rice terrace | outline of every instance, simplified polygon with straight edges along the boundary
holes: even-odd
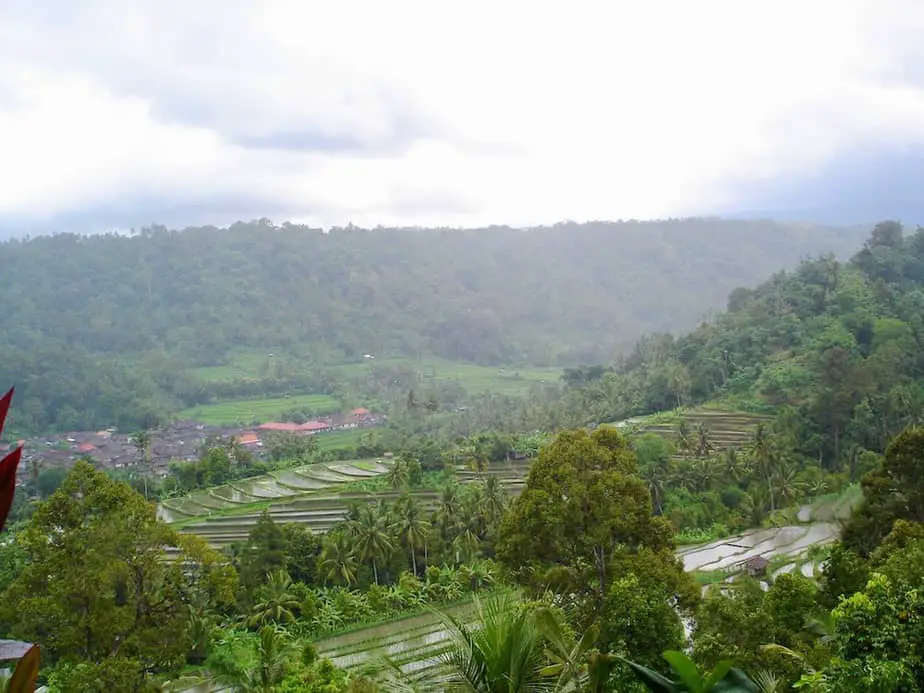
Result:
[[[244,541],[264,510],[279,524],[296,523],[322,534],[344,519],[351,504],[396,500],[403,494],[388,487],[384,480],[394,460],[385,456],[373,459],[311,464],[219,486],[161,502],[159,513],[183,532],[197,534],[216,547]],[[755,557],[766,563],[766,579],[794,571],[811,578],[818,575],[827,545],[838,537],[838,522],[848,517],[860,498],[858,486],[851,486],[844,494],[828,494],[810,503],[780,514],[774,524],[704,543],[679,547],[676,554],[703,587],[716,582],[732,583]],[[344,669],[360,672],[386,657],[411,679],[424,676],[436,666],[447,645],[447,635],[438,614],[424,612],[317,639],[318,653]],[[759,423],[769,421],[768,416],[711,408],[669,412],[612,424],[630,435],[653,432],[675,442],[683,435],[705,434],[716,451],[745,448]],[[450,474],[463,483],[494,475],[510,495],[519,493],[529,472],[530,459],[519,459],[494,464],[482,475],[459,464]],[[438,506],[441,492],[437,482],[432,488],[418,488],[409,492],[429,512]],[[472,608],[469,599],[451,607],[451,612],[463,618]]]

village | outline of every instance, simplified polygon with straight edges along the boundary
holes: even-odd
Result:
[[[317,418],[303,423],[283,422],[268,422],[245,428],[207,425],[196,421],[179,421],[148,432],[150,439],[150,463],[153,470],[166,471],[170,462],[179,460],[188,462],[197,459],[200,447],[206,439],[223,438],[236,438],[239,443],[260,457],[265,435],[274,432],[286,432],[303,435],[321,435],[332,431],[375,427],[386,418],[365,408],[356,408],[347,412]],[[20,476],[28,475],[30,466],[37,463],[42,467],[69,467],[78,459],[90,457],[98,467],[106,469],[120,469],[137,464],[139,453],[131,434],[108,429],[97,431],[77,431],[24,439],[11,443],[0,443],[0,455],[20,445],[23,449],[24,464],[20,466]]]

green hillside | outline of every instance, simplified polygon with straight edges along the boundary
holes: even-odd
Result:
[[[630,355],[610,369],[571,374],[573,398],[610,421],[719,398],[729,408],[779,413],[798,453],[834,469],[845,463],[856,469],[864,450],[882,451],[887,441],[909,424],[922,422],[924,405],[924,229],[905,237],[900,225],[889,222],[878,225],[861,250],[844,264],[831,257],[805,261],[792,272],[779,272],[755,289],[737,289],[730,295],[728,311],[680,338],[655,334],[642,339]]]
[[[148,229],[133,237],[63,235],[0,243],[5,323],[16,327],[0,333],[0,381],[17,383],[24,404],[14,424],[31,430],[150,426],[183,409],[225,400],[292,394],[331,394],[344,387],[342,374],[328,367],[362,363],[364,355],[506,368],[521,373],[522,381],[501,383],[500,392],[523,394],[530,369],[607,360],[649,331],[690,329],[708,312],[724,307],[727,293],[815,253],[848,253],[861,239],[860,231],[763,222],[690,219],[655,222],[565,224],[522,231],[502,227],[465,231],[438,229],[336,229],[327,234],[294,225],[234,224],[230,228]],[[477,391],[485,384],[467,372],[457,379]]]

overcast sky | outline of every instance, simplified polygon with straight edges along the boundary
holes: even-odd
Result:
[[[288,0],[156,0],[2,0],[0,9],[0,229],[88,223],[100,227],[227,222],[264,216],[322,225],[359,224],[465,225],[678,216],[772,204],[762,193],[783,181],[811,181],[873,151],[906,156],[924,142],[924,0],[427,0]]]

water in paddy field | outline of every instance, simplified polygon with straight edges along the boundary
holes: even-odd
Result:
[[[834,523],[820,522],[809,526],[790,526],[753,530],[734,537],[715,541],[699,547],[686,547],[679,552],[687,571],[724,569],[753,556],[762,556],[769,560],[777,556],[796,556],[802,554],[812,546],[833,542],[838,537],[838,528]]]

